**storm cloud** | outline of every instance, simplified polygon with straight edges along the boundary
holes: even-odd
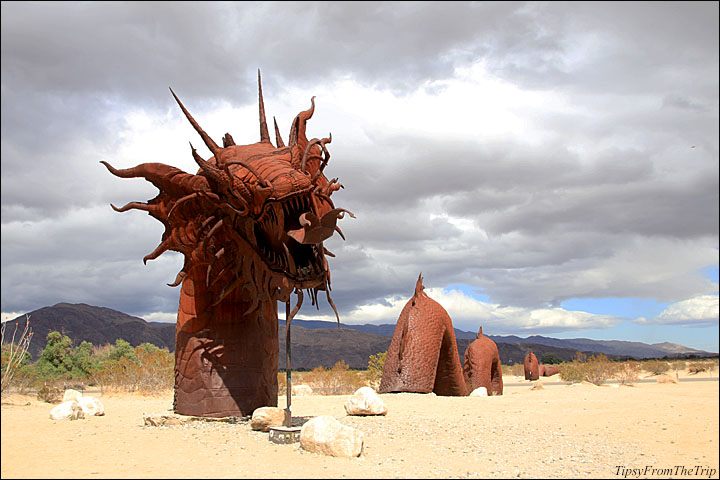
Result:
[[[144,266],[141,259],[159,243],[163,226],[142,212],[115,213],[109,206],[151,199],[158,192],[144,180],[120,180],[107,173],[100,160],[121,168],[158,161],[195,172],[187,141],[199,142],[167,90],[171,86],[211,136],[217,139],[229,131],[239,143],[257,142],[257,69],[262,70],[266,110],[287,133],[291,119],[317,94],[315,115],[308,125],[310,136],[333,135],[328,173],[346,187],[334,195],[335,203],[357,214],[339,222],[348,241],[333,237],[325,245],[338,256],[330,261],[334,301],[344,322],[394,321],[421,271],[427,287],[439,295],[450,284],[469,285],[488,297],[458,304],[451,314],[457,326],[474,330],[477,317],[504,326],[507,333],[606,328],[623,319],[561,310],[561,302],[575,298],[650,298],[676,306],[656,318],[633,319],[641,324],[717,324],[717,282],[703,272],[718,265],[718,4],[713,2],[548,2],[271,2],[249,3],[183,2],[2,2],[2,312],[23,312],[60,302],[79,302],[111,307],[136,316],[175,314],[179,290],[167,286],[182,266],[182,257],[170,252]],[[318,312],[305,307],[300,313],[309,318],[335,318],[322,300]]]

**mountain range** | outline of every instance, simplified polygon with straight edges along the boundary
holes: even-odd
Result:
[[[174,352],[175,344],[175,324],[150,322],[112,309],[82,304],[60,303],[50,307],[44,307],[29,313],[34,336],[29,348],[33,360],[37,359],[45,346],[47,333],[57,331],[71,338],[75,346],[86,340],[94,345],[114,344],[117,339],[123,339],[135,347],[145,341]],[[293,369],[310,369],[320,366],[329,367],[343,359],[351,368],[366,368],[369,356],[387,350],[395,328],[395,324],[375,324],[353,325],[322,321],[297,319],[292,322],[291,339],[291,365]],[[668,342],[652,344],[615,340],[607,341],[582,338],[560,339],[535,335],[528,337],[486,335],[497,343],[502,364],[521,363],[530,348],[538,358],[547,353],[552,353],[566,361],[572,360],[578,350],[588,355],[602,353],[611,358],[653,358],[699,356],[717,356],[717,353],[703,351]],[[475,333],[455,329],[458,352],[462,360],[466,348],[475,338]],[[279,368],[285,368],[285,320],[279,320]],[[16,321],[20,331],[26,322],[24,315],[8,322],[4,343],[9,341]]]

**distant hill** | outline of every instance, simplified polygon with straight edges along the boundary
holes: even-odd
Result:
[[[30,322],[34,332],[34,337],[29,349],[35,361],[45,346],[47,334],[51,331],[58,331],[73,339],[75,346],[86,340],[96,345],[114,344],[117,339],[127,340],[134,347],[146,341],[174,352],[175,344],[175,324],[150,322],[108,308],[79,304],[60,303],[51,307],[46,307],[30,312]],[[291,366],[295,369],[311,369],[319,366],[330,367],[340,360],[344,360],[351,368],[367,368],[368,356],[388,350],[395,324],[370,325],[356,325],[342,324],[339,329],[336,322],[295,319],[292,325]],[[587,354],[603,353],[612,358],[656,358],[693,355],[702,356],[718,355],[666,342],[650,345],[638,342],[614,341],[602,341],[586,339],[558,339],[540,336],[532,336],[525,339],[515,336],[499,336],[487,335],[497,343],[502,364],[521,363],[530,348],[538,358],[547,353],[553,353],[564,360],[572,360],[578,350]],[[475,339],[475,333],[455,329],[459,355],[462,360],[466,347]],[[285,320],[279,320],[279,367],[285,368]],[[10,322],[18,321],[24,326],[24,315]]]
[[[386,335],[367,332],[358,328],[363,326],[341,324],[340,329],[335,322],[297,320],[293,320],[291,332],[291,368],[313,368],[317,366],[331,367],[341,358],[352,368],[362,369],[367,367],[369,356],[388,350],[395,325],[372,325],[370,330],[390,332]],[[515,343],[509,344],[497,343],[502,364],[522,363],[528,351],[532,350],[539,359],[544,353],[553,353],[564,360],[571,361],[578,350],[532,343]],[[455,337],[461,362],[468,345],[476,338],[474,332],[470,338],[470,332],[462,332],[466,338]],[[280,336],[280,368],[285,368],[285,320],[280,320],[279,330]],[[598,352],[584,351],[583,353],[592,354]]]
[[[47,334],[53,331],[57,331],[71,338],[75,347],[83,341],[87,341],[98,347],[109,343],[114,345],[117,339],[122,339],[135,346],[145,342],[151,343],[159,347],[174,350],[175,340],[175,324],[150,323],[141,318],[132,316],[108,308],[79,304],[59,303],[51,307],[44,307],[29,313],[31,327],[34,333],[29,349],[33,360],[37,360],[46,343]],[[25,326],[25,314],[9,322],[19,321],[19,328]],[[5,344],[10,340],[5,338]],[[10,323],[7,328],[11,329]]]
[[[668,342],[652,344],[647,344],[640,342],[636,342],[612,340],[595,340],[584,338],[561,339],[539,336],[531,336],[524,339],[514,336],[489,336],[497,343],[532,343],[555,347],[569,348],[581,351],[596,351],[607,355],[624,356],[630,356],[636,358],[657,358],[695,355],[700,356],[714,356],[709,352],[699,350]]]

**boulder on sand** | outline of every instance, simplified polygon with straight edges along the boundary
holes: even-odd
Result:
[[[77,400],[73,400],[69,401],[63,402],[53,408],[50,413],[50,418],[54,420],[67,420],[65,419],[73,420],[86,418],[85,417],[83,410],[80,404]]]
[[[344,407],[348,415],[357,415],[361,416],[374,415],[387,415],[387,408],[382,400],[376,392],[371,388],[366,386],[360,388],[345,402]]]
[[[300,444],[303,449],[314,452],[336,457],[356,457],[361,454],[363,446],[363,433],[351,427],[344,425],[333,417],[328,415],[322,415],[314,418],[305,423],[301,429],[300,438]]]

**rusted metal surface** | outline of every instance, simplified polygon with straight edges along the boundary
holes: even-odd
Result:
[[[221,147],[203,130],[171,90],[179,106],[213,156],[205,160],[191,144],[191,154],[200,168],[195,175],[162,163],[145,163],[128,169],[116,169],[106,162],[102,162],[112,174],[124,178],[144,178],[159,189],[159,195],[145,203],[131,202],[115,211],[142,210],[165,225],[161,243],[143,261],[155,259],[169,249],[184,254],[184,266],[170,286],[181,286],[176,333],[175,396],[174,409],[179,414],[213,417],[250,415],[259,406],[277,406],[278,335],[277,302],[288,302],[292,292],[306,290],[315,305],[319,291],[324,291],[334,311],[335,307],[330,297],[330,273],[323,242],[336,232],[343,235],[336,223],[349,211],[335,207],[329,196],[342,187],[336,178],[329,180],[323,173],[330,157],[327,147],[332,137],[308,140],[305,126],[315,110],[314,96],[311,108],[298,114],[292,122],[286,147],[275,122],[276,146],[271,143],[266,122],[260,75],[258,70],[260,142],[248,145],[236,145],[230,133],[224,135]]]
[[[468,394],[465,383],[458,353],[454,331],[450,317],[443,307],[425,294],[421,274],[417,282],[414,294],[403,309],[397,322],[385,362],[379,393],[400,392],[433,393],[445,396],[463,396]]]
[[[543,364],[539,364],[538,367],[540,376],[545,376],[547,377],[560,373],[561,369],[559,366],[549,365]]]
[[[475,339],[467,348],[464,355],[463,368],[464,379],[469,393],[480,387],[485,387],[489,395],[502,395],[503,391],[502,369],[498,349],[496,343],[489,338],[483,335],[481,326]]]
[[[526,380],[537,380],[539,377],[539,366],[538,361],[535,355],[530,351],[526,356],[524,360],[524,375]]]

